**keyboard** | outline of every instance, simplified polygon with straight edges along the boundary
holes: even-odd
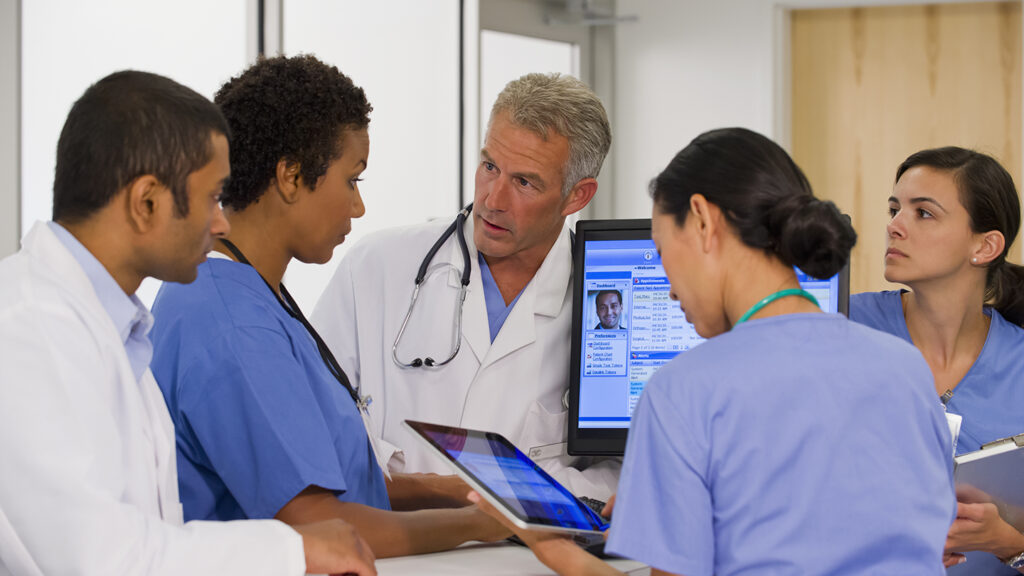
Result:
[[[585,504],[599,516],[607,522],[611,519],[610,518],[603,516],[601,511],[606,507],[606,502],[596,499],[583,496],[577,498]]]

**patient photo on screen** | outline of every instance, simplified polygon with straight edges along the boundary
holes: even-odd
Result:
[[[588,326],[597,330],[624,330],[628,328],[625,319],[628,315],[624,295],[624,290],[620,287],[588,291],[588,318]]]

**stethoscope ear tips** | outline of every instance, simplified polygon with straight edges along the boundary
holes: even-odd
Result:
[[[423,362],[420,358],[417,358],[412,361],[411,366],[414,367],[418,367],[422,366]]]
[[[435,363],[434,359],[427,357],[424,362],[427,367],[432,367],[436,364]]]

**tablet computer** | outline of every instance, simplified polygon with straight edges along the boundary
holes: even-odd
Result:
[[[518,527],[528,529],[564,532],[582,543],[591,543],[602,538],[609,524],[500,434],[406,420],[404,424],[423,442],[447,462],[462,479]]]

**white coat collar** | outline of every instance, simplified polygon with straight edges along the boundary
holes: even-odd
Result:
[[[105,337],[121,340],[119,331],[99,300],[91,282],[82,267],[45,222],[37,221],[23,240],[23,247],[33,260],[41,263],[64,290],[68,298],[77,302],[92,313],[103,319],[100,323],[105,331],[109,329],[110,333]]]
[[[137,382],[126,352],[119,331],[99,299],[90,280],[81,266],[46,223],[37,221],[23,240],[23,248],[30,258],[40,264],[61,288],[65,298],[75,303],[77,309],[89,315],[86,321],[97,334],[99,340],[121,343],[118,355],[118,369],[121,381],[133,383]],[[152,432],[148,426],[143,428],[144,434],[151,442],[155,442]],[[144,406],[146,403],[138,386],[132,386],[140,393],[136,397]],[[149,367],[145,368],[141,386],[146,386],[146,377],[149,373]]]
[[[570,229],[565,226],[532,280],[528,283],[492,344],[491,342],[481,277],[477,263],[478,255],[473,239],[473,218],[469,217],[465,224],[464,229],[472,267],[463,316],[463,333],[481,364],[488,364],[536,340],[534,315],[557,317],[569,292],[572,269]],[[459,287],[463,263],[461,252],[457,239],[453,238],[448,258],[453,267],[449,275],[449,285],[455,288]]]

